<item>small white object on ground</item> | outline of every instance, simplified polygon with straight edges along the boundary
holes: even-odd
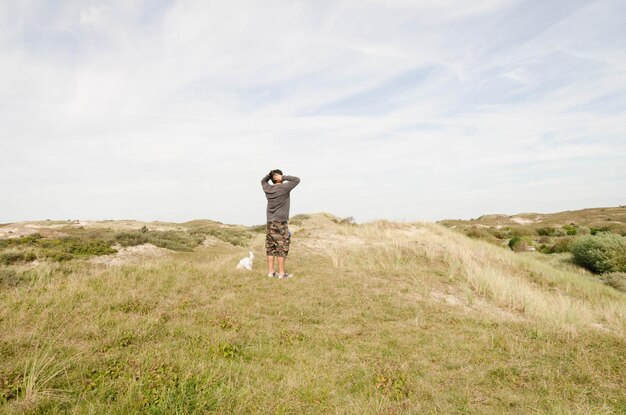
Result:
[[[239,269],[246,269],[250,271],[252,270],[252,266],[254,257],[254,253],[251,251],[249,251],[249,256],[240,260],[239,263],[236,268]]]

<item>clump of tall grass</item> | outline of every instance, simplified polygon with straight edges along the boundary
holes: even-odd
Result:
[[[67,376],[68,371],[80,358],[82,353],[75,353],[71,356],[65,357],[60,354],[57,338],[53,340],[34,339],[33,349],[23,361],[21,370],[14,371],[0,376],[0,404],[8,404],[18,412],[29,412],[46,401],[54,400],[58,402],[69,401],[69,383],[62,379]]]
[[[6,250],[0,253],[0,265],[9,265],[21,262],[30,262],[38,259],[35,253],[31,251],[10,250]]]
[[[328,249],[335,266],[343,266],[348,260],[370,270],[377,266],[382,269],[393,267],[396,272],[404,270],[408,274],[424,258],[434,263],[444,261],[454,270],[450,275],[463,282],[478,295],[512,311],[519,313],[553,327],[571,330],[597,322],[608,324],[617,331],[623,332],[626,319],[626,299],[599,281],[583,277],[577,273],[561,270],[481,241],[468,238],[441,225],[425,223],[421,224],[402,224],[383,221],[377,221],[352,228],[338,227],[338,232],[345,235],[353,235],[369,242],[361,247],[353,244],[345,249],[333,247]],[[561,289],[554,291],[555,286]]]
[[[626,292],[626,272],[611,272],[602,275],[601,278],[606,284],[614,288],[623,292]]]

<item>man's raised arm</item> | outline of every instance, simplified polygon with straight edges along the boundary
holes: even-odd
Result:
[[[296,187],[300,182],[300,178],[293,176],[283,175],[283,181],[287,181],[282,185],[288,188],[290,190]]]
[[[262,186],[264,190],[266,190],[270,188],[270,184],[268,182],[270,179],[270,175],[269,172],[266,176],[265,175],[261,181]]]

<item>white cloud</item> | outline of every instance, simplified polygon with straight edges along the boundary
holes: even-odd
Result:
[[[380,217],[395,219],[436,219],[473,216],[493,212],[545,211],[624,203],[616,189],[626,186],[626,123],[626,40],[620,2],[568,3],[567,8],[538,2],[522,7],[514,0],[489,0],[461,4],[450,1],[371,1],[361,2],[123,2],[24,2],[0,5],[0,164],[0,184],[11,197],[0,202],[0,221],[52,218],[128,218],[182,221],[201,217],[246,224],[263,223],[265,202],[258,182],[267,170],[278,167],[303,179],[292,200],[292,213],[323,210],[364,220]]]

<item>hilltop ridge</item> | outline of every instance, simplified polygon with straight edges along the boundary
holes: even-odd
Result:
[[[626,205],[623,206],[590,208],[550,213],[534,213],[528,212],[511,215],[501,214],[486,214],[474,219],[465,220],[459,219],[445,219],[437,222],[447,226],[462,225],[475,225],[498,226],[534,224],[538,226],[575,224],[589,226],[589,227],[611,225],[611,222],[626,224]]]

